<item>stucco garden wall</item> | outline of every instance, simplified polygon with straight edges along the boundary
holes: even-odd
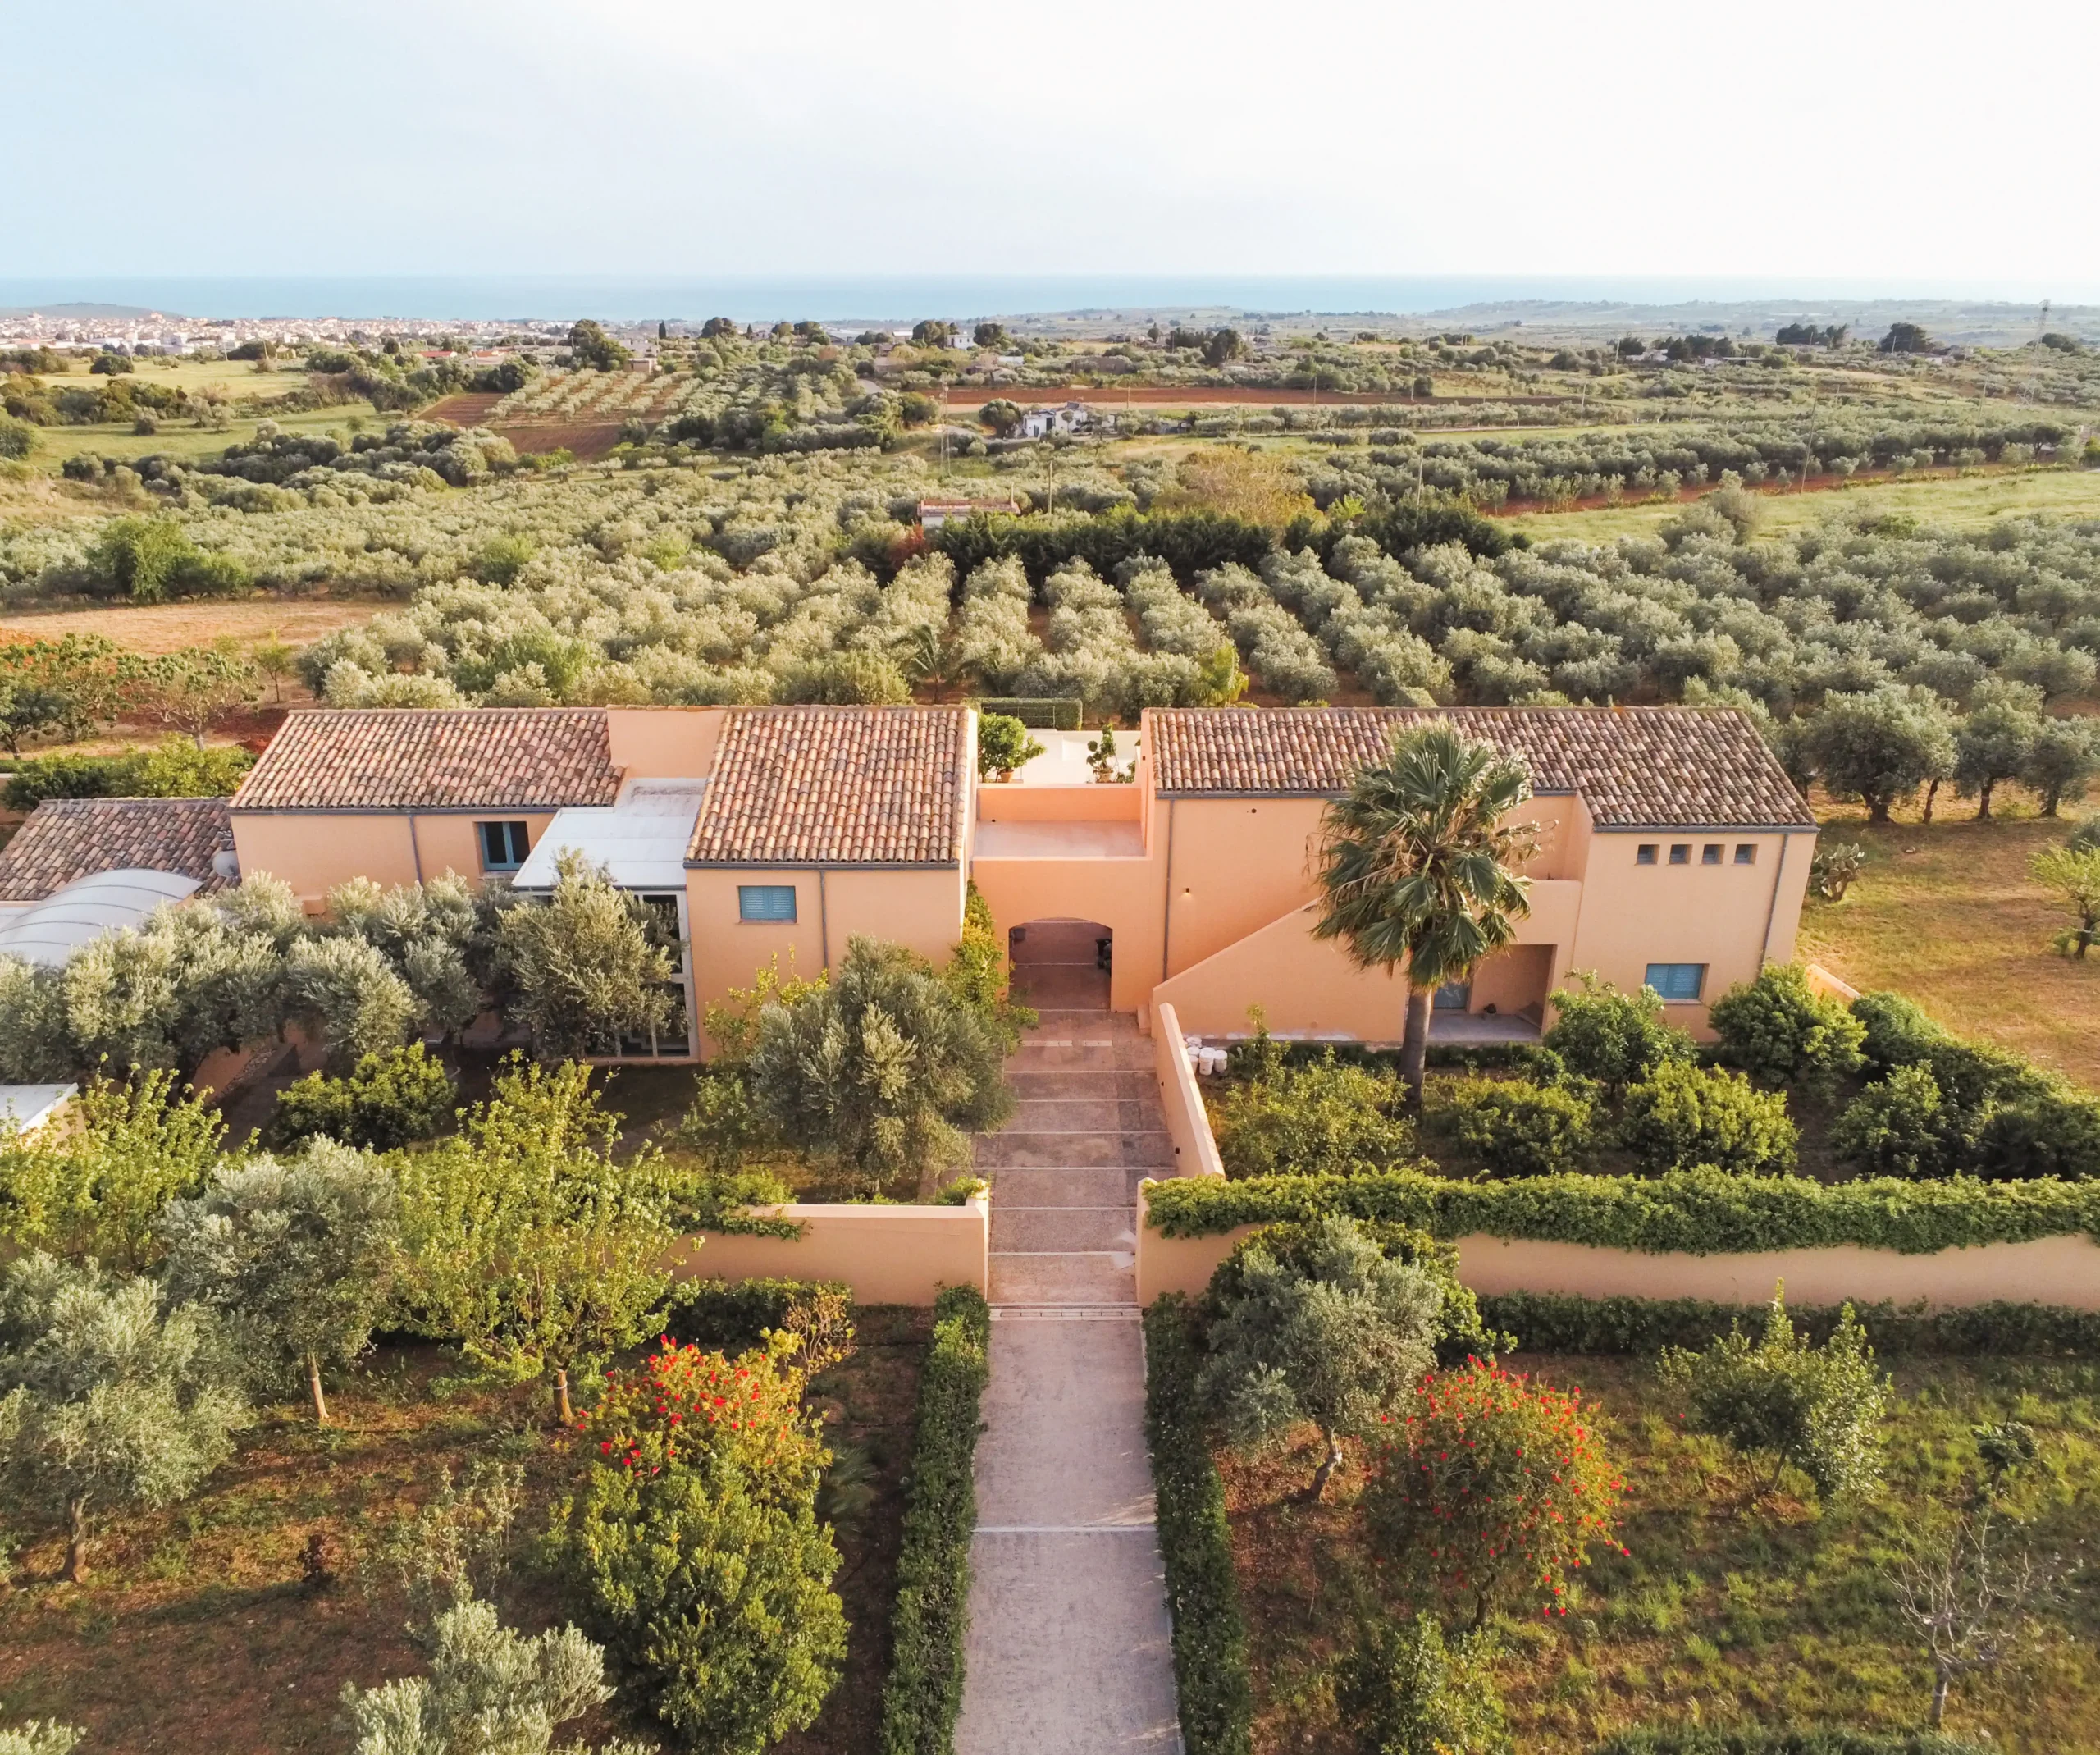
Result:
[[[800,1239],[709,1234],[686,1259],[686,1275],[726,1279],[781,1278],[845,1282],[858,1303],[930,1305],[943,1286],[970,1285],[984,1291],[988,1287],[989,1198],[981,1193],[959,1206],[848,1204],[797,1204],[753,1209],[753,1217],[782,1218],[802,1224]]]

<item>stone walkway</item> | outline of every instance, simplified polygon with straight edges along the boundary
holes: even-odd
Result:
[[[1170,1634],[1143,1424],[1144,1365],[1134,1279],[1135,1191],[1141,1177],[1164,1173],[1171,1159],[1149,1047],[1129,1018],[1107,1012],[1107,978],[1094,969],[1092,929],[1036,925],[1016,953],[1016,994],[1039,1009],[1042,1020],[1008,1066],[1019,1108],[1007,1129],[979,1142],[978,1166],[992,1183],[991,1373],[976,1462],[978,1510],[958,1755],[1110,1755],[1119,1750],[1180,1755]]]

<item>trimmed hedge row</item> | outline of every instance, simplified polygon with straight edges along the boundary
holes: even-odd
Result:
[[[1146,1424],[1154,1480],[1158,1536],[1165,1566],[1183,1744],[1188,1755],[1247,1755],[1251,1748],[1253,1693],[1245,1629],[1230,1552],[1222,1486],[1205,1438],[1206,1426],[1194,1402],[1194,1383],[1202,1355],[1195,1310],[1180,1294],[1157,1299],[1144,1314],[1147,1387]]]
[[[1690,1299],[1649,1300],[1625,1296],[1591,1299],[1568,1294],[1514,1292],[1477,1296],[1484,1326],[1513,1333],[1520,1347],[1532,1351],[1582,1354],[1657,1354],[1668,1346],[1701,1350],[1737,1323],[1755,1333],[1764,1322],[1764,1309]],[[1995,1302],[1964,1308],[1924,1311],[1884,1303],[1855,1309],[1874,1348],[1883,1354],[2093,1355],[2100,1352],[2100,1313],[2037,1305]],[[1788,1314],[1798,1327],[1820,1342],[1837,1327],[1840,1312],[1833,1307],[1789,1307]]]
[[[1924,1730],[1879,1734],[1836,1727],[1744,1727],[1734,1729],[1686,1727],[1637,1730],[1619,1734],[1596,1746],[1591,1755],[1985,1755],[1985,1746]]]
[[[963,1687],[970,1544],[976,1518],[972,1463],[979,1428],[979,1404],[988,1373],[988,1305],[976,1288],[946,1287],[936,1296],[933,1337],[921,1379],[892,1620],[892,1657],[884,1692],[882,1737],[884,1755],[951,1755]]]
[[[1189,1177],[1155,1183],[1149,1191],[1148,1223],[1169,1238],[1215,1235],[1242,1225],[1312,1218],[1330,1212],[1414,1226],[1444,1239],[1470,1235],[1575,1243],[1655,1253],[1715,1254],[1849,1245],[1922,1255],[1961,1246],[2075,1235],[2100,1236],[2100,1185],[2045,1179],[2003,1184],[1960,1177],[1924,1183],[1890,1177],[1826,1186],[1802,1177],[1739,1176],[1701,1168],[1649,1178],[1566,1174],[1501,1182],[1459,1182],[1412,1170],[1318,1177],[1281,1176],[1232,1181]]]

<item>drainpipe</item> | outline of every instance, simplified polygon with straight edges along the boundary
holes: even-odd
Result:
[[[1776,919],[1776,905],[1785,866],[1791,848],[1792,835],[1783,830],[1778,858],[1775,862],[1774,877],[1768,906],[1768,916],[1763,941],[1760,966],[1770,960],[1772,929]]]
[[[831,965],[829,946],[828,907],[826,885],[826,869],[820,865],[817,869],[819,889],[820,939],[824,967],[829,973]]]
[[[424,882],[423,869],[421,863],[416,815],[412,811],[408,814],[408,823],[410,834],[413,866],[416,882],[420,885]]]
[[[1173,827],[1176,801],[1170,798],[1168,803],[1167,844],[1166,866],[1166,892],[1162,928],[1162,985],[1171,976],[1171,930],[1172,894],[1171,883],[1173,873]]]

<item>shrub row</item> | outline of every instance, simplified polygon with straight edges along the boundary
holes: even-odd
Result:
[[[1084,704],[1076,699],[1057,697],[985,697],[972,702],[983,715],[998,714],[1018,720],[1025,726],[1031,729],[1079,730]]]
[[[963,1686],[970,1545],[975,1520],[972,1465],[979,1425],[979,1401],[988,1376],[988,1307],[979,1291],[967,1287],[945,1288],[936,1299],[933,1339],[922,1376],[892,1621],[892,1657],[883,1699],[883,1755],[951,1755]]]
[[[1596,1746],[1591,1755],[1985,1755],[1985,1746],[1922,1730],[1882,1734],[1835,1727],[1798,1728],[1753,1726],[1732,1729],[1700,1727],[1643,1728],[1621,1733]]]
[[[1253,1698],[1245,1628],[1232,1563],[1223,1489],[1205,1437],[1206,1424],[1196,1402],[1195,1383],[1202,1355],[1194,1309],[1177,1294],[1156,1300],[1144,1314],[1147,1373],[1147,1430],[1153,1464],[1158,1535],[1165,1566],[1183,1742],[1188,1755],[1247,1755],[1251,1747]]]
[[[1281,1176],[1233,1181],[1180,1177],[1151,1187],[1148,1222],[1170,1238],[1219,1234],[1239,1226],[1312,1218],[1328,1212],[1413,1225],[1445,1239],[1471,1234],[1577,1243],[1656,1253],[1709,1254],[1850,1245],[1920,1255],[1979,1244],[2100,1232],[2100,1188],[2048,1179],[1993,1184],[1962,1177],[1924,1183],[1888,1177],[1828,1186],[1796,1177],[1737,1177],[1704,1167],[1649,1178],[1566,1174],[1508,1182],[1461,1183],[1413,1170],[1317,1177]]]
[[[1764,1310],[1691,1299],[1651,1300],[1620,1296],[1595,1300],[1567,1294],[1515,1292],[1477,1296],[1482,1323],[1489,1328],[1513,1332],[1523,1350],[1582,1354],[1655,1354],[1669,1346],[1700,1350],[1737,1323],[1753,1333],[1764,1319]],[[1875,1349],[1881,1353],[2089,1355],[2100,1351],[2100,1312],[1999,1301],[1961,1309],[1927,1310],[1882,1303],[1855,1310]],[[1819,1342],[1837,1328],[1840,1312],[1835,1308],[1788,1306],[1796,1325]]]
[[[765,1332],[804,1332],[815,1318],[851,1300],[851,1288],[843,1282],[759,1278],[736,1282],[716,1279],[692,1282],[681,1287],[667,1327],[673,1340],[733,1355],[761,1346]]]

